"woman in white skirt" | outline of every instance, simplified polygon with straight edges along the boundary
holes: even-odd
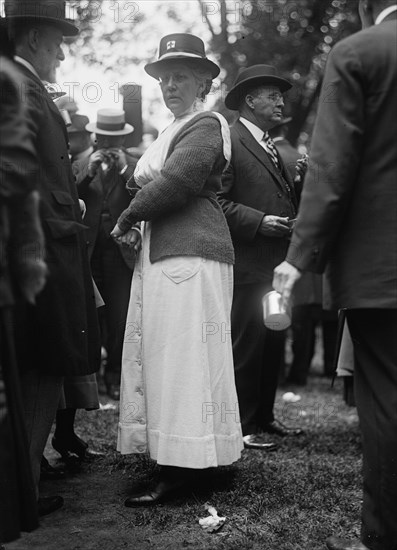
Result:
[[[146,73],[159,80],[165,104],[174,115],[174,120],[140,158],[130,185],[140,188],[128,208],[123,212],[111,235],[125,246],[141,246],[134,272],[123,352],[118,449],[123,454],[147,452],[161,467],[158,482],[152,489],[131,496],[125,501],[126,506],[150,506],[166,500],[177,490],[187,486],[195,471],[233,463],[239,458],[243,447],[234,375],[230,329],[234,252],[227,224],[215,194],[220,188],[220,176],[230,156],[230,137],[226,121],[219,114],[203,111],[203,101],[219,71],[218,67],[205,56],[204,45],[200,38],[187,34],[171,34],[161,39],[158,60],[145,66]]]

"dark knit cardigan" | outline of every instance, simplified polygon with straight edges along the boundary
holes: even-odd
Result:
[[[234,263],[234,251],[226,219],[216,197],[216,193],[221,187],[221,175],[226,162],[223,153],[223,143],[219,119],[214,113],[206,112],[199,114],[187,122],[171,141],[164,166],[159,177],[151,181],[139,190],[127,209],[119,216],[118,225],[124,232],[140,221],[151,221],[150,259],[152,263],[169,256],[184,255],[193,255],[230,264]]]

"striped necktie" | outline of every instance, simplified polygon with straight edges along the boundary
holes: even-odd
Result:
[[[270,135],[266,132],[263,137],[262,140],[265,149],[271,159],[277,170],[281,172],[281,167],[276,147]],[[283,182],[290,197],[292,196],[291,188],[288,183],[284,175],[281,174]]]
[[[265,133],[262,139],[266,151],[277,169],[280,169],[280,166],[278,157],[277,150],[273,141],[268,132],[265,132]]]

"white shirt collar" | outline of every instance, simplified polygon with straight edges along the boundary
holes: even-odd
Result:
[[[243,117],[238,118],[240,121],[248,130],[259,143],[261,142],[265,133],[257,126]]]
[[[40,79],[40,78],[37,72],[31,63],[29,62],[25,59],[17,55],[15,55],[14,58],[15,61],[23,65],[24,66],[38,78]]]
[[[384,9],[378,16],[375,21],[375,25],[377,25],[379,24],[389,15],[394,12],[397,11],[397,4],[395,4]]]

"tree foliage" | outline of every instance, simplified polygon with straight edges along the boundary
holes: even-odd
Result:
[[[207,43],[209,55],[216,58],[222,69],[221,94],[216,94],[218,110],[225,112],[223,102],[226,90],[230,88],[239,68],[258,63],[264,63],[276,66],[280,74],[293,82],[294,87],[287,95],[286,115],[293,116],[289,138],[293,141],[308,142],[311,131],[327,55],[334,43],[359,29],[357,9],[357,0],[196,0],[188,2],[178,0],[158,2],[118,0],[71,0],[80,21],[79,37],[70,43],[70,53],[86,64],[99,66],[105,71],[122,71],[129,66],[142,64],[154,58],[160,37],[170,32],[192,32],[200,35]],[[231,111],[225,113],[230,119]]]
[[[327,56],[333,44],[342,38],[358,30],[357,2],[346,0],[245,0],[240,2],[199,0],[202,13],[212,34],[211,50],[218,55],[219,61],[226,73],[224,81],[229,89],[240,67],[263,63],[276,66],[280,74],[293,82],[294,88],[288,95],[288,114],[294,118],[290,130],[290,139],[295,142],[305,127],[307,131],[306,140],[312,125],[313,115],[321,86],[322,77]]]

